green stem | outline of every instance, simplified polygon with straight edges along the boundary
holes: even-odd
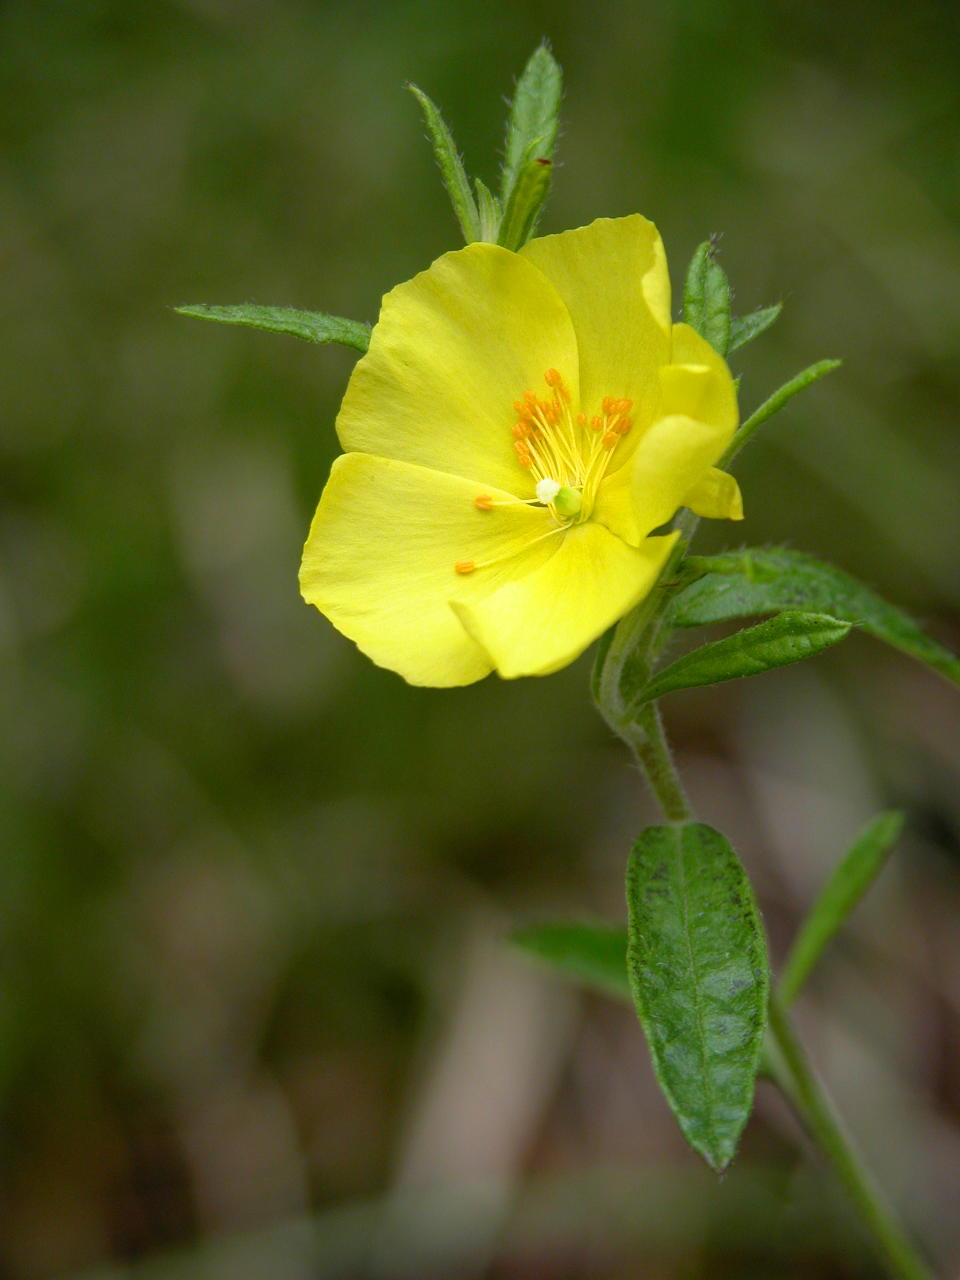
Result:
[[[852,1144],[825,1089],[814,1072],[778,995],[770,994],[768,1051],[764,1060],[765,1069],[784,1094],[823,1151],[852,1200],[876,1248],[896,1280],[932,1280],[932,1274],[897,1221],[892,1210]],[[672,757],[657,703],[650,703],[631,714],[625,706],[619,685],[627,662],[649,667],[656,642],[658,609],[648,601],[620,623],[603,658],[595,687],[598,707],[611,728],[631,748],[668,822],[675,823],[694,821],[694,813]]]
[[[835,1172],[853,1201],[880,1254],[886,1262],[891,1275],[901,1280],[932,1280],[932,1273],[900,1226],[882,1192],[865,1166],[845,1130],[825,1089],[813,1069],[779,997],[771,992],[769,1011],[769,1032],[778,1053],[770,1055],[773,1078],[831,1162]]]
[[[634,717],[633,728],[640,732],[621,734],[630,745],[667,820],[676,824],[694,821],[694,813],[677,770],[664,730],[658,703],[651,703],[644,706]]]

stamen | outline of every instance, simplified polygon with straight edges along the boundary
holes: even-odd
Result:
[[[542,375],[549,391],[544,398],[527,389],[513,405],[518,418],[512,429],[515,452],[520,465],[530,472],[536,497],[509,499],[511,503],[547,506],[561,530],[589,518],[600,486],[620,440],[631,431],[633,402],[629,397],[607,395],[593,406],[601,410],[592,416],[571,404],[571,393],[558,369],[550,366]],[[484,511],[507,504],[503,500],[481,495],[475,501],[478,509]]]
[[[456,561],[454,566],[455,572],[461,575],[468,575],[479,569],[487,568],[511,559],[518,555],[525,553],[530,547],[543,540],[566,531],[566,525],[557,525],[557,526],[511,550],[485,561],[478,562],[472,559],[467,559]]]
[[[490,494],[480,494],[475,499],[475,505],[478,510],[484,511],[488,511],[493,507],[493,500]]]

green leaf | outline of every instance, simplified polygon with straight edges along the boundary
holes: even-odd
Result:
[[[497,242],[504,247],[515,251],[521,248],[532,236],[544,204],[549,193],[552,175],[552,162],[548,159],[534,156],[523,166],[513,186],[504,211]]]
[[[904,815],[898,811],[888,811],[874,818],[857,837],[828,881],[807,917],[790,951],[779,986],[780,995],[785,1004],[792,1002],[816,965],[823,951],[870,886],[883,866],[902,830]]]
[[[288,334],[316,343],[339,343],[363,352],[368,349],[371,327],[363,323],[323,313],[249,304],[226,306],[195,304],[173,308],[180,314],[230,324],[244,325],[272,332]]]
[[[714,241],[705,241],[697,248],[689,265],[684,288],[683,319],[709,342],[720,355],[725,356],[728,350],[731,324],[731,294],[726,274],[717,259]]]
[[[840,366],[843,361],[834,359],[826,359],[813,364],[791,379],[768,398],[738,429],[718,465],[723,468],[739,453],[763,424],[778,412],[796,395]]]
[[[408,87],[420,104],[430,135],[436,160],[446,189],[466,242],[470,243],[480,238],[480,220],[478,211],[463,164],[450,131],[436,105],[418,86],[408,82]]]
[[[627,897],[629,915],[627,969],[638,1015],[645,1031],[659,1083],[689,1143],[719,1172],[730,1162],[750,1111],[765,1025],[769,981],[765,942],[749,881],[731,846],[719,832],[703,824],[648,827],[634,846],[627,870]]]
[[[752,341],[772,325],[778,318],[782,310],[782,303],[777,303],[769,307],[758,309],[748,315],[740,317],[731,317],[729,339],[727,350],[728,354]]]
[[[497,243],[502,215],[502,211],[498,199],[480,179],[475,179],[479,217],[479,240],[490,243]]]
[[[507,208],[520,174],[533,158],[552,160],[557,138],[562,84],[562,73],[547,44],[543,43],[532,54],[519,78],[508,117],[504,160],[501,176],[501,203]]]
[[[511,939],[515,944],[566,975],[619,996],[631,999],[626,967],[627,939],[625,929],[578,923],[550,923],[532,926],[516,931]]]
[[[702,686],[757,674],[814,656],[841,640],[848,634],[852,624],[824,614],[787,611],[724,639],[708,644],[685,655],[655,675],[642,690],[634,705],[639,705],[680,689]]]
[[[691,627],[790,608],[825,614],[858,626],[867,633],[931,667],[952,683],[960,687],[960,659],[927,635],[910,616],[843,571],[802,552],[780,548],[753,548],[711,557],[690,557],[685,563],[685,571],[697,577],[672,597],[663,619],[670,626]]]

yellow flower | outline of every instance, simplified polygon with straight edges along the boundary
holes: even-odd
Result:
[[[736,395],[726,363],[690,327],[670,322],[670,288],[662,242],[653,224],[638,214],[531,241],[518,254],[484,242],[445,255],[424,272],[387,293],[368,350],[353,371],[336,424],[345,453],[334,464],[305,545],[301,576],[302,594],[375,662],[422,686],[466,685],[495,670],[503,677],[546,674],[567,664],[650,591],[678,535],[649,536],[684,504],[703,516],[741,518],[740,494],[732,477],[713,468],[737,426]]]

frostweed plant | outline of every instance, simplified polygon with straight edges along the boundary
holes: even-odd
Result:
[[[895,844],[903,818],[890,811],[872,821],[847,852],[799,932],[778,983],[772,988],[765,939],[750,883],[728,839],[695,817],[663,733],[658,700],[667,693],[754,674],[816,655],[857,626],[960,684],[960,663],[902,613],[837,568],[782,548],[751,548],[703,558],[689,554],[699,518],[741,520],[741,495],[729,465],[762,424],[840,362],[826,359],[801,372],[740,422],[736,385],[725,358],[775,323],[779,305],[733,317],[729,284],[710,241],[697,249],[686,276],[680,323],[673,323],[666,256],[656,227],[638,213],[543,237],[534,236],[551,181],[561,87],[560,68],[542,45],[523,71],[510,109],[500,190],[470,182],[440,111],[413,85],[466,243],[386,295],[375,327],[323,314],[255,306],[182,308],[183,313],[352,346],[363,353],[349,381],[336,425],[344,453],[334,464],[307,538],[301,572],[301,592],[371,659],[418,686],[457,686],[484,678],[546,675],[569,663],[599,639],[591,689],[601,716],[636,755],[665,819],[640,834],[627,861],[627,929],[548,923],[519,933],[514,941],[576,980],[599,983],[633,1001],[666,1099],[690,1144],[719,1172],[732,1161],[761,1072],[780,1087],[835,1170],[891,1275],[916,1278],[931,1274],[858,1156],[795,1032],[788,1006]],[[751,617],[765,619],[666,662],[662,658],[673,632]]]

